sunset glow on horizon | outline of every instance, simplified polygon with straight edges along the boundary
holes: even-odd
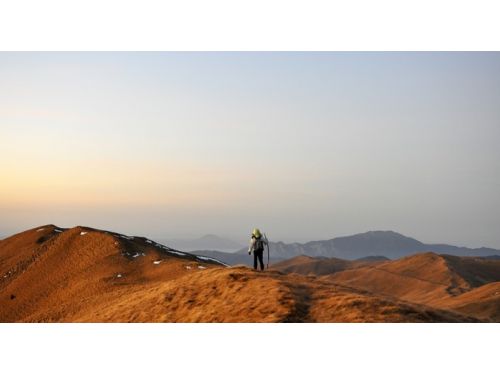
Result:
[[[320,239],[378,229],[390,229],[425,241],[500,248],[500,174],[500,53],[17,53],[1,52],[0,57],[0,237],[49,222],[62,226],[84,225],[155,237],[189,237],[212,233],[235,239],[245,238],[254,226],[266,228],[276,240],[297,241]]]

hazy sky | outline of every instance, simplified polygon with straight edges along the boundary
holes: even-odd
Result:
[[[189,237],[212,233],[236,239],[244,239],[256,225],[267,232],[271,239],[285,241],[323,239],[370,230],[391,229],[424,241],[500,248],[500,53],[0,53],[0,234],[7,235],[49,222],[62,226],[84,225],[158,238]]]

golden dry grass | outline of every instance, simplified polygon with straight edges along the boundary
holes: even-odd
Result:
[[[302,255],[274,264],[271,268],[286,273],[296,273],[304,275],[314,275],[318,276],[325,275],[331,275],[331,274],[349,269],[357,268],[369,265],[381,264],[384,261],[378,261],[356,260],[351,261],[337,258],[316,258]]]
[[[287,274],[277,271],[258,272],[245,267],[226,267],[188,255],[177,255],[166,252],[144,238],[132,238],[90,228],[78,227],[64,231],[54,226],[46,226],[21,233],[0,242],[0,322],[291,322],[441,322],[476,321],[473,316],[489,320],[488,314],[479,314],[471,308],[450,304],[425,306],[420,303],[432,293],[434,299],[442,295],[451,282],[455,287],[470,290],[471,285],[444,266],[442,258],[429,255],[405,260],[406,266],[397,261],[357,268],[322,277]],[[401,300],[412,293],[419,298]],[[303,265],[310,261],[303,258]]]

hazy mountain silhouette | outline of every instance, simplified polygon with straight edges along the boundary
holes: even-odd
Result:
[[[235,251],[242,248],[243,244],[235,241],[212,234],[208,234],[199,238],[193,239],[161,239],[157,242],[163,243],[167,243],[174,248],[187,251],[206,250],[231,251]]]
[[[313,241],[305,243],[296,243],[286,244],[283,242],[270,242],[271,258],[278,259],[288,259],[300,255],[315,257],[321,256],[331,258],[339,258],[349,260],[353,260],[365,257],[378,256],[383,256],[391,259],[395,259],[417,253],[432,252],[440,254],[446,254],[460,256],[500,256],[500,251],[498,250],[485,247],[474,249],[443,244],[426,244],[414,239],[392,231],[370,231],[370,232],[335,238],[328,240]],[[237,254],[244,254],[248,250],[244,248],[237,252]]]

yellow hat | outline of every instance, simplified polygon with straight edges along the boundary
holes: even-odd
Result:
[[[261,233],[259,229],[255,228],[252,233],[253,236],[257,237],[261,237]]]

